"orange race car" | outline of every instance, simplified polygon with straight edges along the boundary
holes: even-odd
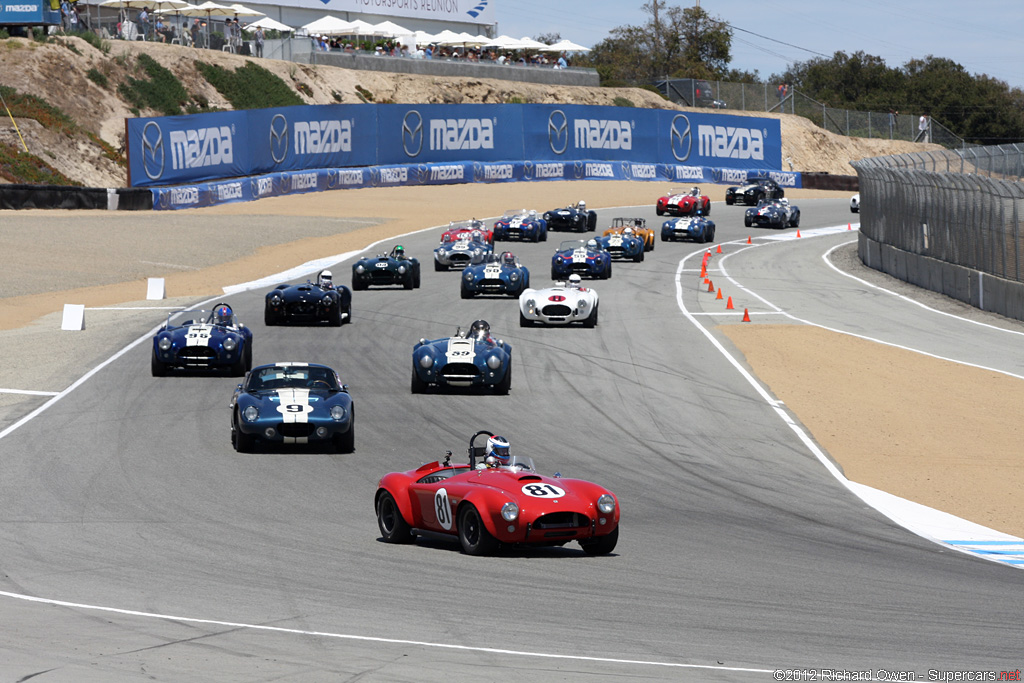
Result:
[[[642,218],[617,217],[612,219],[612,223],[611,227],[605,230],[603,236],[620,233],[627,227],[633,228],[635,235],[644,241],[644,252],[653,251],[655,246],[655,230],[646,227],[646,220]]]

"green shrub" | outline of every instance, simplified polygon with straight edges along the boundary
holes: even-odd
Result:
[[[81,184],[68,178],[38,157],[6,143],[0,142],[0,176],[14,183],[54,185],[64,185],[81,186]]]
[[[109,83],[106,76],[94,67],[92,67],[87,72],[85,76],[102,88],[108,88]]]
[[[196,67],[206,80],[231,103],[232,107],[237,110],[300,105],[304,103],[282,79],[254,62],[248,61],[237,69],[233,71],[214,65],[196,61]]]
[[[627,98],[619,96],[617,96],[613,99],[613,103],[615,106],[626,107],[635,107],[635,105],[632,101]]]
[[[190,100],[188,94],[173,73],[158,63],[155,59],[144,53],[140,53],[137,58],[138,64],[149,78],[145,80],[128,77],[125,83],[119,84],[116,92],[138,110],[147,108],[155,110],[165,115],[178,115],[182,113],[182,109]]]
[[[372,103],[374,100],[374,95],[369,91],[360,85],[356,83],[355,89],[358,96],[360,96],[363,101],[367,103]]]
[[[37,96],[20,93],[13,88],[5,86],[0,86],[0,91],[13,116],[33,119],[39,122],[44,128],[56,130],[71,134],[79,130],[78,126],[66,113]]]

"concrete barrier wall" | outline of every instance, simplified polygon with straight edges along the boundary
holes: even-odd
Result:
[[[485,62],[477,62],[419,59],[396,57],[382,57],[350,53],[310,51],[306,53],[294,53],[293,60],[306,63],[372,71],[453,77],[489,78],[513,81],[555,85],[587,86],[596,87],[600,85],[597,72],[589,69],[555,69],[551,67],[494,64]]]
[[[925,256],[908,252],[872,239],[863,233],[859,233],[858,252],[860,259],[865,265],[917,286],[935,291],[983,310],[1019,320],[1024,320],[1024,284]]]

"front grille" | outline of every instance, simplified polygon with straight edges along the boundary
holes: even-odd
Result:
[[[479,370],[473,363],[451,363],[444,366],[439,374],[448,381],[459,380],[464,380],[476,378],[479,374]]]
[[[318,310],[318,306],[312,302],[295,302],[287,305],[286,309],[288,315],[301,316],[306,316],[315,315]]]
[[[310,437],[313,433],[315,428],[313,424],[306,422],[304,423],[282,423],[278,425],[277,429],[280,434],[285,437],[292,437],[296,438],[305,437]]]
[[[573,512],[558,512],[545,515],[537,519],[533,526],[537,529],[572,529],[589,528],[591,524],[591,520],[585,515]]]
[[[196,362],[202,362],[214,360],[216,357],[216,352],[211,348],[207,346],[187,346],[181,348],[177,354],[178,358],[183,361]]]
[[[449,256],[450,263],[453,265],[460,265],[464,266],[468,264],[471,260],[471,256],[467,254],[463,253],[454,253]]]
[[[554,317],[566,317],[570,315],[572,310],[569,306],[562,304],[551,304],[543,307],[542,312],[545,316]]]
[[[587,273],[591,270],[589,264],[585,263],[573,263],[571,267],[572,272],[577,273]]]
[[[612,258],[621,258],[625,256],[625,251],[623,247],[619,246],[612,246],[607,248],[607,250],[610,254]]]
[[[370,276],[372,284],[390,284],[394,282],[399,278],[398,274],[390,271],[373,271]]]

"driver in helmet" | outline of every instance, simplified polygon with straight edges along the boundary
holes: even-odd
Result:
[[[492,436],[488,438],[485,450],[483,467],[488,468],[504,467],[509,465],[511,460],[509,442],[505,437],[499,436]]]
[[[690,193],[691,196],[698,197],[700,196],[700,188],[696,186],[695,186],[691,188]]]
[[[591,250],[597,250],[598,246],[597,242],[595,239],[591,239],[586,243],[586,247]]]
[[[393,257],[398,260],[405,260],[406,258],[404,248],[402,245],[396,245],[392,252]]]
[[[580,200],[577,204],[576,209],[581,212],[585,212],[586,210],[586,204],[584,200]]]
[[[480,341],[490,341],[490,327],[488,322],[484,320],[475,320],[470,327],[468,337]]]
[[[472,241],[477,242],[483,242],[484,240],[482,231],[478,229],[474,229],[471,233],[471,237]]]
[[[231,326],[233,322],[233,311],[228,305],[224,304],[217,308],[214,313],[214,323],[218,325],[227,326]]]
[[[333,289],[333,283],[332,274],[329,270],[321,271],[318,277],[317,285],[322,289]]]
[[[631,237],[634,235],[634,231],[632,227],[628,226],[626,227],[625,227],[623,231],[623,235],[627,237]]]
[[[511,267],[516,267],[516,258],[512,252],[507,251],[502,254],[501,259],[504,265]]]
[[[568,287],[572,289],[580,289],[582,286],[582,280],[579,274],[575,273],[569,274],[568,283]]]

